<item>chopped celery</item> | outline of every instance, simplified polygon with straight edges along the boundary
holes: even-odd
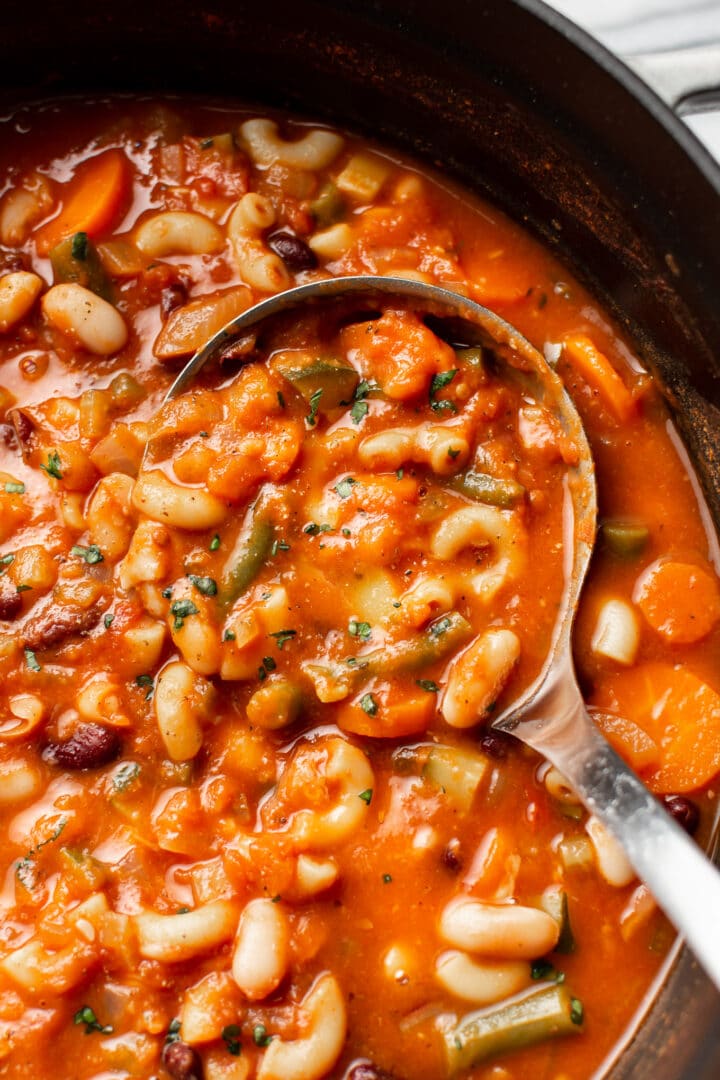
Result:
[[[515,480],[496,478],[489,474],[469,470],[457,477],[451,482],[451,486],[479,502],[502,508],[512,507],[525,497],[525,488]]]
[[[294,366],[295,360],[292,354],[284,354],[273,359],[273,367],[293,385],[308,403],[321,390],[318,408],[321,413],[351,403],[360,378],[355,369],[330,358],[318,358],[304,366]]]
[[[448,1076],[452,1077],[462,1071],[490,1058],[511,1051],[522,1049],[553,1037],[579,1033],[582,1029],[582,1008],[564,985],[552,984],[539,987],[499,1005],[468,1014],[455,1025],[442,1032],[445,1050]]]
[[[112,289],[96,249],[85,233],[80,232],[66,238],[51,249],[49,256],[53,271],[54,284],[69,283],[78,283],[108,301],[112,301]]]
[[[568,954],[575,951],[575,941],[570,920],[568,898],[567,892],[558,885],[547,889],[543,895],[541,902],[543,908],[558,924],[560,928],[560,935],[557,943],[553,951],[563,954]]]
[[[488,762],[483,756],[465,751],[453,746],[440,745],[431,747],[422,773],[423,776],[437,785],[444,791],[459,810],[466,811],[470,809],[477,790],[487,770]]]
[[[484,356],[484,350],[480,347],[475,346],[471,347],[456,348],[455,351],[459,365],[464,365],[478,372],[484,373],[486,366]]]
[[[642,524],[618,520],[611,520],[603,523],[601,529],[603,539],[606,546],[613,554],[625,558],[633,558],[643,553],[649,538],[649,529]]]
[[[265,518],[253,515],[249,528],[242,531],[239,540],[229,558],[222,576],[221,595],[222,602],[227,605],[231,604],[248,589],[269,557],[274,539],[274,526]]]
[[[310,210],[319,228],[325,228],[338,222],[345,216],[346,208],[346,203],[336,185],[332,181],[328,181],[321,189],[317,196],[310,205]]]

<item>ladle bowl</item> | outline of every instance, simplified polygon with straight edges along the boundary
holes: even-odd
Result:
[[[326,279],[302,285],[262,301],[240,315],[207,342],[180,372],[166,396],[172,399],[190,386],[200,370],[242,336],[250,335],[268,320],[314,306],[353,301],[361,312],[395,297],[442,325],[444,336],[459,343],[489,347],[512,371],[513,377],[527,382],[528,392],[552,412],[577,450],[577,463],[568,467],[566,475],[564,581],[563,598],[546,661],[534,682],[492,721],[492,727],[510,733],[535,749],[562,773],[586,807],[619,842],[631,864],[720,990],[720,873],[611,747],[589,717],[575,675],[572,651],[572,626],[596,535],[596,484],[592,454],[579,416],[561,381],[539,352],[513,327],[491,311],[449,290],[414,280],[366,275]]]

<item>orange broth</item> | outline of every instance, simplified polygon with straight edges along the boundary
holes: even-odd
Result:
[[[540,671],[562,594],[563,481],[574,455],[552,418],[486,350],[462,350],[398,301],[369,314],[311,315],[239,345],[180,398],[161,404],[180,365],[223,323],[269,293],[327,276],[366,273],[414,276],[461,292],[506,316],[555,365],[582,414],[597,463],[601,532],[577,622],[576,659],[582,688],[608,738],[681,819],[708,835],[720,762],[718,552],[658,388],[602,309],[553,257],[500,213],[410,162],[353,138],[280,119],[258,128],[250,112],[174,101],[34,105],[3,119],[0,161],[0,703],[0,1075],[14,1078],[205,1077],[209,1080],[446,1080],[558,1080],[590,1076],[626,1030],[674,937],[649,895],[604,840],[590,838],[586,811],[538,755],[487,725]],[[475,1065],[456,1057],[469,1023],[497,1014],[502,1031],[537,993],[557,1008],[539,1035],[512,1051],[498,1038],[478,1039]],[[468,945],[455,914],[463,905],[489,929],[486,945]],[[509,911],[521,920],[516,941],[494,928]]]

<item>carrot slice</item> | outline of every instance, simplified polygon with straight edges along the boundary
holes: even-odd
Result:
[[[632,598],[639,607],[650,626],[667,641],[676,644],[689,644],[699,641],[706,636],[720,620],[720,587],[716,575],[708,569],[690,563],[668,560],[658,560],[649,566],[637,580]]]
[[[636,400],[606,356],[600,352],[589,338],[581,334],[564,337],[564,345],[575,369],[589,386],[600,395],[605,405],[619,421],[625,422],[638,411]]]
[[[396,738],[422,733],[429,725],[436,710],[436,695],[426,692],[419,694],[412,693],[406,696],[400,691],[393,692],[389,689],[382,689],[377,692],[365,692],[352,702],[345,704],[340,708],[337,721],[342,730],[365,737]]]
[[[85,232],[91,237],[95,237],[110,227],[117,216],[129,193],[130,177],[127,159],[120,150],[110,150],[93,158],[81,167],[69,184],[59,213],[38,231],[36,238],[37,254],[44,256],[63,239],[78,232]]]
[[[600,715],[596,721],[630,764],[644,769],[644,780],[652,790],[659,793],[694,791],[707,783],[720,771],[720,694],[692,673],[678,666],[652,662],[609,677],[602,689],[593,696],[591,705],[625,719],[625,725],[613,720],[608,724]],[[646,734],[648,741],[633,738],[631,724]],[[658,748],[658,760],[653,764],[652,743]]]

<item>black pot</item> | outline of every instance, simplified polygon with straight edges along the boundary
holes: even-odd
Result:
[[[232,96],[331,120],[408,151],[446,171],[522,221],[569,264],[633,337],[645,360],[661,378],[718,522],[720,507],[720,169],[676,117],[614,57],[537,0],[371,0],[264,0],[257,4],[228,0],[183,5],[165,0],[126,0],[111,7],[77,0],[70,11],[55,0],[38,0],[30,14],[15,3],[0,8],[0,98],[7,102],[87,90],[161,90]],[[674,950],[645,1022],[609,1068],[615,1080],[714,1080],[720,1073],[720,999],[687,951]]]

